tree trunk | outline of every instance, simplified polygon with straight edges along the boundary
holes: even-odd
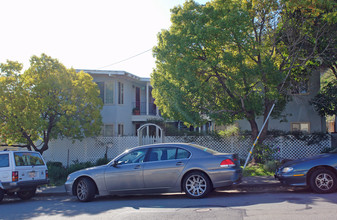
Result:
[[[255,119],[251,119],[249,120],[248,120],[250,124],[252,133],[251,137],[254,142],[255,140],[258,135],[258,127]],[[259,153],[255,151],[257,150],[255,148],[254,150],[254,154],[251,155],[252,159],[252,163],[254,164],[259,161],[258,160],[256,156]]]
[[[257,143],[263,143],[263,142],[266,138],[267,137],[269,122],[269,118],[265,125],[264,129],[263,129],[259,138],[259,142]],[[262,122],[265,122],[270,111],[273,105],[273,103],[267,102],[269,103],[265,105],[264,117],[264,121]]]
[[[32,149],[30,145],[26,145],[28,151],[32,151]]]
[[[250,124],[251,128],[252,134],[252,137],[251,135],[252,140],[255,140],[258,134],[259,130],[258,131],[258,126],[255,119],[250,119],[248,120]]]
[[[42,155],[44,151],[48,150],[49,146],[48,147],[48,143],[44,143],[42,147],[43,148],[38,149],[37,151]]]

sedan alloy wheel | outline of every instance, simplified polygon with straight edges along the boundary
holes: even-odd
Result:
[[[94,184],[91,179],[85,178],[83,178],[79,180],[76,186],[76,193],[78,200],[82,202],[86,202],[90,201],[94,198],[95,194],[95,188]]]
[[[189,196],[191,198],[202,198],[206,196],[211,190],[211,184],[209,179],[204,173],[198,172],[192,172],[185,177],[183,183],[184,190],[188,197]]]
[[[310,185],[313,190],[314,191],[318,193],[329,193],[335,191],[337,187],[337,178],[335,174],[329,170],[323,169],[319,169],[315,171],[314,171],[312,175],[311,176],[311,180]]]

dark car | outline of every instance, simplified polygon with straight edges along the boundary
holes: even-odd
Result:
[[[139,194],[169,192],[177,192],[184,191],[186,195],[192,198],[203,198],[214,188],[229,186],[240,182],[242,175],[242,171],[237,154],[225,153],[220,153],[205,147],[192,144],[175,143],[173,144],[160,144],[137,147],[129,150],[118,156],[108,164],[75,172],[69,175],[65,184],[66,190],[70,195],[75,195],[82,202],[90,201],[97,195]]]
[[[287,162],[283,165],[276,171],[275,176],[281,183],[292,186],[309,186],[314,192],[319,193],[330,193],[336,191],[337,187],[337,149],[335,149],[329,153],[321,154],[316,156]]]

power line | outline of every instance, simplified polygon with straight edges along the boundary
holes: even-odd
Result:
[[[119,61],[108,65],[104,66],[100,68],[97,69],[101,69],[111,66],[118,64],[122,62],[124,62],[131,59],[143,54],[152,50],[152,48],[151,48],[147,50],[135,55]]]

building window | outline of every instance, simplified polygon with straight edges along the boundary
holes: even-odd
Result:
[[[104,82],[96,82],[97,86],[98,85],[100,92],[99,98],[100,97],[102,100],[104,104]]]
[[[113,104],[114,85],[113,82],[109,81],[110,82],[106,82],[105,85],[105,104]]]
[[[123,83],[119,82],[118,83],[118,104],[124,104],[124,87]]]
[[[124,125],[122,124],[118,124],[118,136],[124,136]]]
[[[111,124],[107,124],[103,126],[102,130],[101,134],[102,133],[101,135],[105,137],[113,137],[114,135],[114,126]]]
[[[310,123],[306,122],[304,123],[291,123],[291,131],[297,131],[308,132],[309,134],[310,130]]]
[[[104,104],[113,104],[113,97],[114,91],[113,93],[114,87],[113,82],[111,81],[107,82],[96,82],[97,86],[98,85],[100,92],[100,96],[99,96],[102,100]]]

